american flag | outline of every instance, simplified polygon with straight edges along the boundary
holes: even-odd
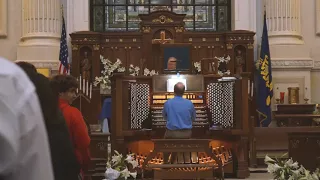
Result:
[[[60,52],[59,59],[60,63],[59,68],[59,73],[62,74],[70,74],[70,68],[69,64],[67,40],[66,32],[65,21],[63,15],[62,16],[62,29],[61,33],[60,48]]]

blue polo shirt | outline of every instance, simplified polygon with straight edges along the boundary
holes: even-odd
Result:
[[[192,129],[192,121],[195,120],[196,116],[196,112],[193,104],[190,100],[182,98],[181,96],[175,96],[174,98],[169,100],[165,102],[163,110],[163,114],[164,120],[165,118],[167,122],[166,125],[167,129],[172,130]]]

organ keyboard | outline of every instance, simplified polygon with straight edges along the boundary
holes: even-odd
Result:
[[[171,93],[154,93],[152,97],[151,110],[152,124],[152,128],[165,128],[166,124],[166,122],[164,119],[162,114],[163,108],[164,103],[168,100],[173,98],[175,94]],[[194,104],[196,111],[196,118],[194,122],[193,123],[193,127],[209,127],[209,123],[208,119],[207,108],[205,105],[204,93],[188,93],[190,92],[183,94],[183,98],[189,99]]]

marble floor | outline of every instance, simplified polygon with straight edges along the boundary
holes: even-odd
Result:
[[[249,178],[246,179],[251,180],[271,180],[273,179],[271,175],[268,173],[251,173]],[[238,180],[236,179],[230,179],[226,178],[226,180]]]
[[[268,173],[266,168],[249,168],[250,172],[250,177],[246,179],[251,180],[271,180],[273,179],[271,174]],[[227,178],[226,179],[231,180],[235,180],[237,179]]]

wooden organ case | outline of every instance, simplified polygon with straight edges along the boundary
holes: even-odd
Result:
[[[249,175],[248,166],[248,140],[252,125],[249,121],[253,104],[248,96],[248,85],[253,79],[249,72],[253,70],[254,51],[253,46],[255,33],[248,31],[214,32],[188,31],[184,28],[183,15],[167,11],[158,11],[148,14],[141,15],[140,32],[76,32],[71,34],[72,41],[72,75],[76,77],[88,77],[89,83],[93,83],[95,77],[100,75],[102,65],[99,59],[100,55],[114,62],[119,58],[126,69],[132,64],[141,68],[139,76],[129,76],[128,70],[122,74],[113,74],[111,94],[112,100],[111,138],[112,149],[118,149],[125,153],[130,151],[136,153],[142,162],[153,149],[154,143],[150,139],[163,137],[165,122],[158,118],[164,102],[172,97],[172,93],[154,91],[154,77],[144,76],[142,69],[146,68],[164,74],[163,53],[161,49],[162,44],[187,44],[191,46],[190,59],[190,68],[184,75],[189,74],[190,78],[200,78],[203,83],[203,89],[198,91],[188,91],[184,96],[192,101],[197,109],[197,119],[194,123],[193,138],[211,139],[210,145],[214,154],[222,159],[225,172],[235,175],[240,178],[244,178]],[[100,87],[93,87],[91,100],[86,97],[80,97],[75,103],[89,124],[97,124],[102,102],[105,96],[100,94]],[[228,76],[243,77],[231,82],[217,82],[222,77],[214,73],[206,72],[208,68],[204,66],[201,74],[197,73],[193,63],[198,62],[205,65],[202,60],[230,56],[230,62],[224,67],[231,72]],[[90,68],[84,75],[82,64],[83,59],[90,63]],[[221,104],[220,110],[214,105],[218,99]],[[160,159],[153,158],[154,162],[160,162]],[[98,148],[96,144],[92,144],[93,148]],[[228,92],[229,96],[222,94]],[[220,89],[217,93],[214,89]],[[148,126],[147,130],[142,126]]]
[[[213,153],[217,158],[221,159],[225,173],[235,175],[240,178],[244,178],[249,175],[248,166],[248,142],[249,128],[248,105],[248,84],[249,74],[243,73],[241,79],[237,79],[230,81],[218,81],[222,77],[211,75],[184,75],[187,79],[187,84],[194,84],[198,85],[195,80],[204,82],[202,87],[195,91],[191,88],[185,92],[184,97],[191,100],[194,104],[196,109],[196,119],[193,123],[192,135],[192,139],[210,139],[209,145]],[[140,76],[133,77],[120,74],[113,76],[113,89],[112,94],[117,100],[112,102],[112,115],[112,127],[113,131],[111,136],[112,148],[119,150],[125,153],[131,152],[137,154],[137,158],[140,163],[141,168],[144,161],[154,149],[154,144],[152,139],[162,139],[164,136],[166,123],[163,119],[161,114],[164,102],[173,97],[172,93],[159,90],[158,84],[163,85],[162,81],[171,75],[162,75],[150,77]],[[157,153],[157,156],[147,163],[156,164],[163,163],[162,155]],[[193,155],[195,159],[203,159],[193,163],[206,163],[207,158],[202,152],[202,156]],[[183,164],[187,160],[178,158],[178,163]]]

